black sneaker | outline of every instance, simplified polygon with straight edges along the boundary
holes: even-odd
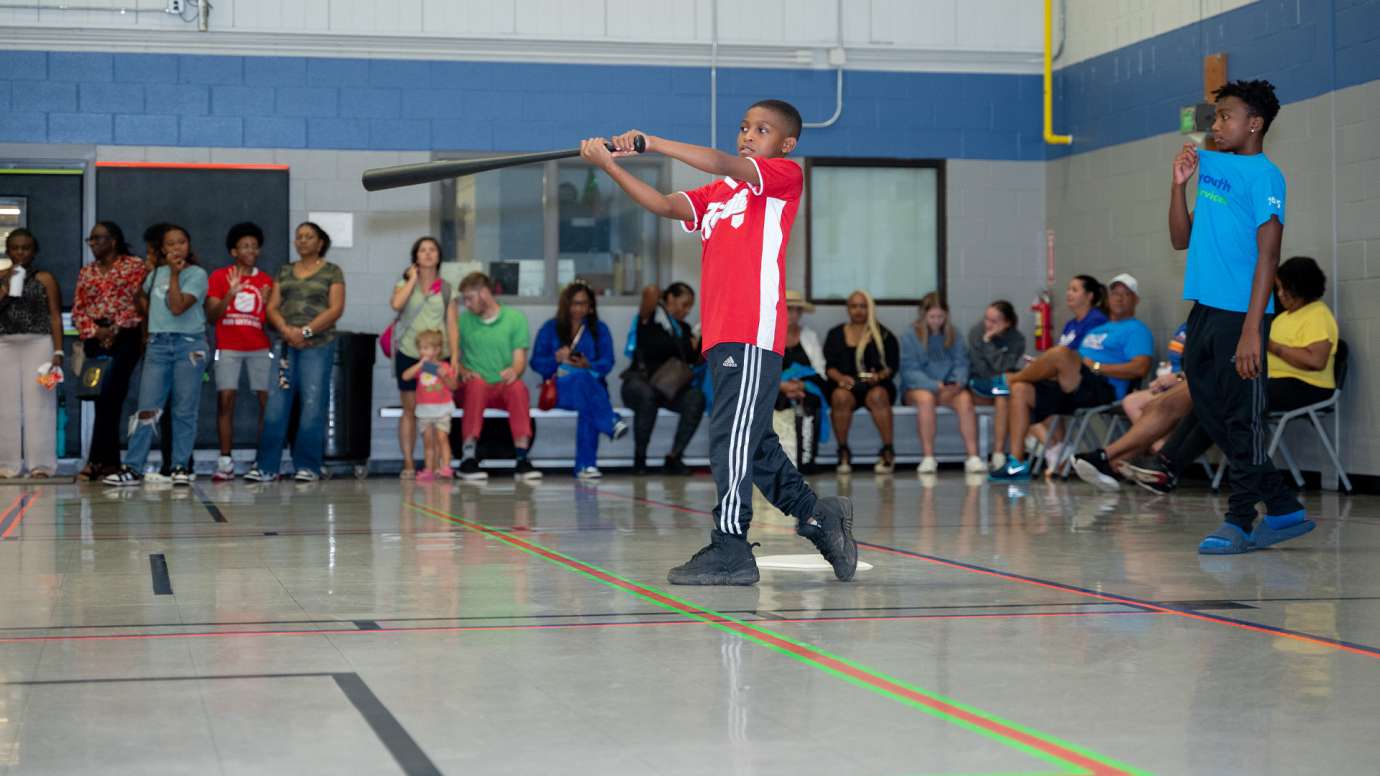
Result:
[[[542,478],[542,472],[534,468],[529,459],[524,458],[517,461],[514,472],[514,477],[516,480],[527,481],[537,480]]]
[[[466,458],[462,461],[458,470],[461,480],[473,481],[486,480],[489,475],[480,468],[478,460],[475,457]]]
[[[129,466],[121,466],[119,470],[104,477],[102,481],[104,485],[112,487],[128,487],[141,485],[143,478],[139,473]]]
[[[1159,456],[1124,461],[1118,464],[1118,469],[1123,477],[1156,494],[1165,495],[1176,489],[1178,478],[1172,471],[1167,462]]]
[[[713,531],[710,544],[696,552],[689,561],[670,570],[667,578],[670,583],[676,585],[717,586],[721,585],[748,586],[756,584],[760,577],[751,547],[744,537],[725,534]]]
[[[196,476],[194,472],[186,467],[174,467],[171,472],[170,477],[173,485],[178,486],[190,486],[194,483]]]
[[[855,575],[857,564],[857,546],[851,532],[853,520],[853,507],[851,499],[843,497],[825,497],[818,500],[815,516],[799,523],[796,533],[812,542],[821,554],[833,567],[836,577],[842,581],[850,581]]]
[[[1103,491],[1114,492],[1119,490],[1118,478],[1111,465],[1104,449],[1098,449],[1090,453],[1079,454],[1075,456],[1074,468],[1079,478],[1098,489]]]
[[[678,456],[672,456],[668,455],[664,460],[663,471],[663,475],[678,476],[683,476],[691,474],[692,470],[683,463],[682,459]]]

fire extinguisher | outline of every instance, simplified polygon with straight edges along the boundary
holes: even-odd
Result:
[[[1041,290],[1030,307],[1034,314],[1034,336],[1036,350],[1042,352],[1047,350],[1053,345],[1052,328],[1052,307],[1048,290]]]

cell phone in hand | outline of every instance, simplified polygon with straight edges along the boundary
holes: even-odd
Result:
[[[422,364],[422,371],[426,373],[434,376],[439,374],[439,365],[435,362],[427,361]]]

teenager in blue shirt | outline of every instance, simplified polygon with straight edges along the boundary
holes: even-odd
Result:
[[[582,479],[598,479],[601,475],[597,467],[597,455],[600,433],[615,439],[627,434],[628,426],[612,408],[605,378],[614,366],[614,341],[607,325],[598,319],[595,297],[591,288],[578,279],[565,287],[559,298],[557,315],[540,328],[533,347],[530,365],[545,380],[554,378],[557,391],[557,408],[577,411],[575,474]]]
[[[1124,273],[1112,279],[1108,287],[1110,321],[1086,333],[1079,348],[1056,346],[1042,355],[1020,372],[1006,375],[1011,392],[1009,426],[1012,454],[1004,468],[993,471],[988,477],[998,481],[1030,479],[1030,463],[1017,457],[1015,451],[1021,450],[1029,424],[1051,416],[1072,414],[1075,410],[1112,403],[1123,398],[1134,384],[1143,379],[1152,368],[1153,338],[1145,324],[1135,318],[1138,284],[1134,277]]]
[[[1233,81],[1216,91],[1216,116],[1212,129],[1218,151],[1199,151],[1187,143],[1173,161],[1169,221],[1171,243],[1176,250],[1188,249],[1183,298],[1193,302],[1183,363],[1198,422],[1227,457],[1232,492],[1225,522],[1199,544],[1200,554],[1236,554],[1268,546],[1308,533],[1315,525],[1273,466],[1268,455],[1264,416],[1268,410],[1265,344],[1285,217],[1286,185],[1281,171],[1262,153],[1263,139],[1280,108],[1269,81]],[[1197,179],[1197,197],[1192,215],[1188,210],[1185,183]],[[1265,502],[1265,520],[1256,527],[1256,504]]]
[[[1107,288],[1090,275],[1078,275],[1070,280],[1065,293],[1066,305],[1073,316],[1063,327],[1057,344],[1075,350],[1081,346],[1084,336],[1093,329],[1108,322],[1107,309]]]

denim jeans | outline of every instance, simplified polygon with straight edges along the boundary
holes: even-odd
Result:
[[[145,412],[160,413],[171,395],[173,444],[172,459],[179,466],[190,460],[195,446],[198,413],[203,377],[208,364],[208,347],[204,335],[160,332],[151,334],[145,354],[135,418],[123,464],[141,473],[146,463],[157,423],[157,416],[145,419],[138,416]]]
[[[584,468],[596,466],[600,433],[612,436],[615,423],[620,419],[611,406],[607,388],[588,372],[579,371],[557,377],[557,408],[578,411],[575,453],[575,469],[577,473]]]
[[[299,349],[284,345],[279,358],[274,360],[279,368],[278,373],[270,375],[270,386],[257,459],[257,467],[265,474],[276,475],[280,472],[284,445],[294,400],[300,398],[301,408],[296,436],[292,448],[292,459],[295,470],[320,474],[323,460],[330,382],[336,344],[332,342],[323,346]]]

